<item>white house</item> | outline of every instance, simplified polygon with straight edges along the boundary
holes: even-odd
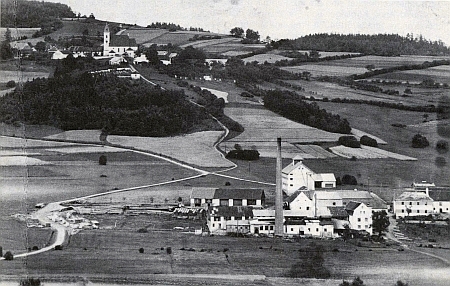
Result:
[[[284,224],[285,234],[290,235],[298,235],[302,236],[330,238],[335,237],[334,230],[333,222],[331,220],[327,221],[328,220],[310,219],[306,219],[304,220],[286,220]]]
[[[120,65],[121,63],[125,63],[126,61],[124,57],[120,56],[115,56],[109,60],[109,65]]]
[[[359,202],[349,202],[345,207],[345,209],[349,215],[348,219],[350,228],[359,231],[367,231],[372,236],[372,208],[367,206],[363,203]]]
[[[65,52],[63,52],[59,50],[57,50],[57,51],[53,53],[51,59],[54,60],[59,60],[67,58],[67,56],[71,53],[69,52],[63,51]]]
[[[217,206],[213,206],[208,209],[207,219],[207,223],[210,233],[219,234],[225,234],[230,232],[239,233],[250,233],[250,224],[249,222],[253,215],[252,211],[252,207],[241,207]]]
[[[122,55],[125,54],[130,57],[134,57],[135,53],[138,49],[138,46],[135,39],[131,38],[127,35],[117,35],[111,34],[108,24],[106,24],[104,30],[103,54],[104,55],[110,55],[112,51],[114,54],[118,54]]]
[[[404,192],[398,197],[394,199],[393,204],[393,209],[394,213],[397,218],[401,217],[410,216],[426,216],[435,212],[433,204],[435,203],[431,197],[427,193],[421,192],[414,192]]]
[[[146,56],[147,55],[143,54],[138,57],[135,57],[133,60],[133,64],[149,63],[149,61]]]
[[[336,179],[333,173],[324,173],[320,174],[316,173],[306,166],[299,157],[295,157],[292,163],[285,167],[282,171],[282,186],[283,190],[286,194],[290,195],[300,188],[305,187],[309,190],[314,190],[317,188],[336,188]]]
[[[285,209],[284,213],[289,216],[306,217],[310,218],[315,217],[315,212],[313,198],[313,191],[300,191],[300,190],[293,193],[285,202]]]

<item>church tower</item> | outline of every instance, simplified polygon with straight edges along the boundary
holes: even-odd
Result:
[[[108,24],[106,23],[104,30],[104,41],[103,54],[106,55],[107,55],[109,51],[110,39],[110,32]]]

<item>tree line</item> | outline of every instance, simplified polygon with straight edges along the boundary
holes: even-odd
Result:
[[[361,53],[369,55],[392,56],[405,55],[446,55],[450,54],[449,48],[445,46],[442,41],[431,41],[427,40],[420,35],[416,37],[409,33],[406,37],[395,34],[378,34],[374,35],[356,34],[336,34],[320,33],[307,35],[293,40],[285,39],[271,42],[271,46],[278,49],[293,50],[312,50],[342,52],[352,52]]]
[[[314,102],[312,103],[308,103],[302,99],[300,95],[289,91],[273,90],[265,91],[264,100],[264,106],[268,109],[285,117],[296,122],[320,129],[331,132],[346,134],[350,134],[351,130],[349,122],[345,119],[340,118],[340,116],[328,112],[324,109],[320,109],[318,105]]]

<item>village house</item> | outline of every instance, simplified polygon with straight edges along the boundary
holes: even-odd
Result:
[[[129,57],[135,57],[135,52],[139,49],[135,39],[131,38],[127,35],[117,35],[111,34],[108,24],[106,24],[104,29],[103,56],[115,55],[116,54],[121,55],[125,55]]]
[[[336,188],[336,179],[333,173],[324,173],[320,174],[313,171],[302,163],[302,158],[298,157],[294,157],[292,163],[285,167],[282,171],[282,187],[284,192],[288,195],[290,195],[302,187],[305,187],[309,190],[313,190],[323,188]]]
[[[365,203],[351,201],[345,206],[345,210],[346,210],[349,216],[348,218],[349,224],[350,229],[361,231],[367,231],[372,236],[372,208],[364,204]]]
[[[212,206],[208,208],[207,219],[207,223],[210,233],[218,234],[235,233],[241,233],[246,234],[250,232],[250,224],[249,222],[253,215],[252,211],[252,207],[240,206],[241,207],[223,206]]]

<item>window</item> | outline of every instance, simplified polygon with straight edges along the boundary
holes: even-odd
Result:
[[[334,203],[331,205],[335,206],[336,204],[336,202],[332,202]]]
[[[229,200],[227,199],[220,199],[220,206],[229,206]]]
[[[260,226],[260,230],[263,230],[265,228],[262,226]]]
[[[233,202],[233,206],[242,206],[242,199],[234,199]]]
[[[265,226],[265,230],[268,230],[269,229],[268,226]]]
[[[418,205],[421,203],[417,202],[417,206]]]
[[[412,202],[409,202],[409,205],[412,205]]]
[[[248,199],[247,201],[247,205],[256,205],[257,202],[256,199]]]
[[[400,211],[403,213],[406,211],[403,209]]]
[[[360,222],[361,222],[361,218],[358,218],[357,221]]]
[[[309,205],[307,208],[306,206],[306,210],[310,210],[310,209]]]
[[[427,210],[425,210],[424,213],[427,213]]]
[[[319,232],[319,228],[316,228],[316,232]]]
[[[327,228],[324,228],[324,232],[327,232]]]
[[[293,185],[294,184],[290,184],[291,188]]]
[[[310,228],[308,228],[309,233],[310,232]]]
[[[293,227],[292,229],[291,227],[291,231],[294,231]]]
[[[293,178],[290,178],[290,180],[293,180]]]
[[[270,230],[274,230],[274,226],[270,226]]]
[[[417,210],[417,213],[421,212],[419,211],[421,210]]]
[[[361,225],[358,225],[358,229],[361,229]]]
[[[220,217],[214,217],[214,221],[220,221]]]
[[[401,205],[404,205],[406,203],[402,202],[401,201]]]
[[[215,226],[214,222],[212,225],[213,229]]]
[[[368,222],[368,218],[365,218],[365,222]]]

